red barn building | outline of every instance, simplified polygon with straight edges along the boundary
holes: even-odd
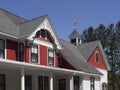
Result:
[[[110,69],[109,65],[101,45],[100,41],[96,41],[87,43],[81,43],[81,38],[79,34],[76,29],[76,27],[69,37],[71,42],[71,43],[60,39],[57,35],[53,26],[48,16],[46,15],[31,20],[27,20],[21,17],[11,13],[2,9],[0,9],[0,90],[106,90],[107,83],[107,74]]]

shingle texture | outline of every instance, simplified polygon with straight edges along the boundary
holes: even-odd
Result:
[[[62,46],[63,46],[63,50],[61,50],[61,54],[67,61],[69,63],[76,69],[82,71],[89,73],[100,74],[101,74],[101,73],[88,63],[84,60],[84,58],[80,52],[79,52],[78,48],[74,45],[70,43],[63,40],[61,40]]]
[[[80,34],[78,33],[76,29],[74,29],[74,30],[69,36],[70,39],[73,39],[77,37],[77,38],[81,38]]]
[[[19,40],[20,37],[24,37],[27,38],[33,31],[34,33],[34,31],[47,17],[48,21],[49,21],[54,33],[55,33],[57,39],[62,46],[63,49],[60,52],[63,57],[77,70],[79,71],[83,71],[88,73],[101,74],[101,73],[88,63],[87,62],[88,59],[95,48],[99,43],[98,41],[90,43],[85,44],[81,44],[81,45],[77,47],[70,43],[63,40],[59,40],[59,38],[57,36],[55,30],[54,32],[54,28],[51,23],[48,16],[46,15],[30,20],[27,20],[18,16],[15,15],[7,11],[0,9],[0,32],[3,33],[11,35],[18,37]],[[74,30],[69,37],[72,38],[77,38],[75,37],[81,38],[80,34],[78,33],[76,29],[74,29]],[[106,60],[106,65],[108,65],[107,61]]]

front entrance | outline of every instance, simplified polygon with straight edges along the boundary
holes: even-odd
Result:
[[[66,79],[59,79],[59,90],[66,90]]]

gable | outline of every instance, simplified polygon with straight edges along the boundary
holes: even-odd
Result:
[[[100,50],[97,46],[89,58],[88,61],[90,64],[97,68],[104,69],[106,70],[107,69],[105,63],[103,59],[104,59],[101,54]],[[98,61],[96,61],[96,52],[98,55]]]
[[[29,40],[33,41],[34,40],[35,42],[34,37],[36,37],[37,32],[38,32],[43,29],[47,31],[48,34],[49,32],[49,37],[48,35],[50,42],[52,40],[58,49],[62,49],[61,44],[60,46],[59,38],[58,38],[54,29],[48,18],[47,18],[43,20],[33,31],[27,38]],[[37,41],[38,41],[38,40],[37,39]],[[39,41],[40,43],[40,40]]]

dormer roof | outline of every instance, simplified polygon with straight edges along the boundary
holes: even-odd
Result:
[[[76,27],[74,30],[69,36],[70,39],[78,38],[82,38],[81,37],[77,30],[76,31]]]

